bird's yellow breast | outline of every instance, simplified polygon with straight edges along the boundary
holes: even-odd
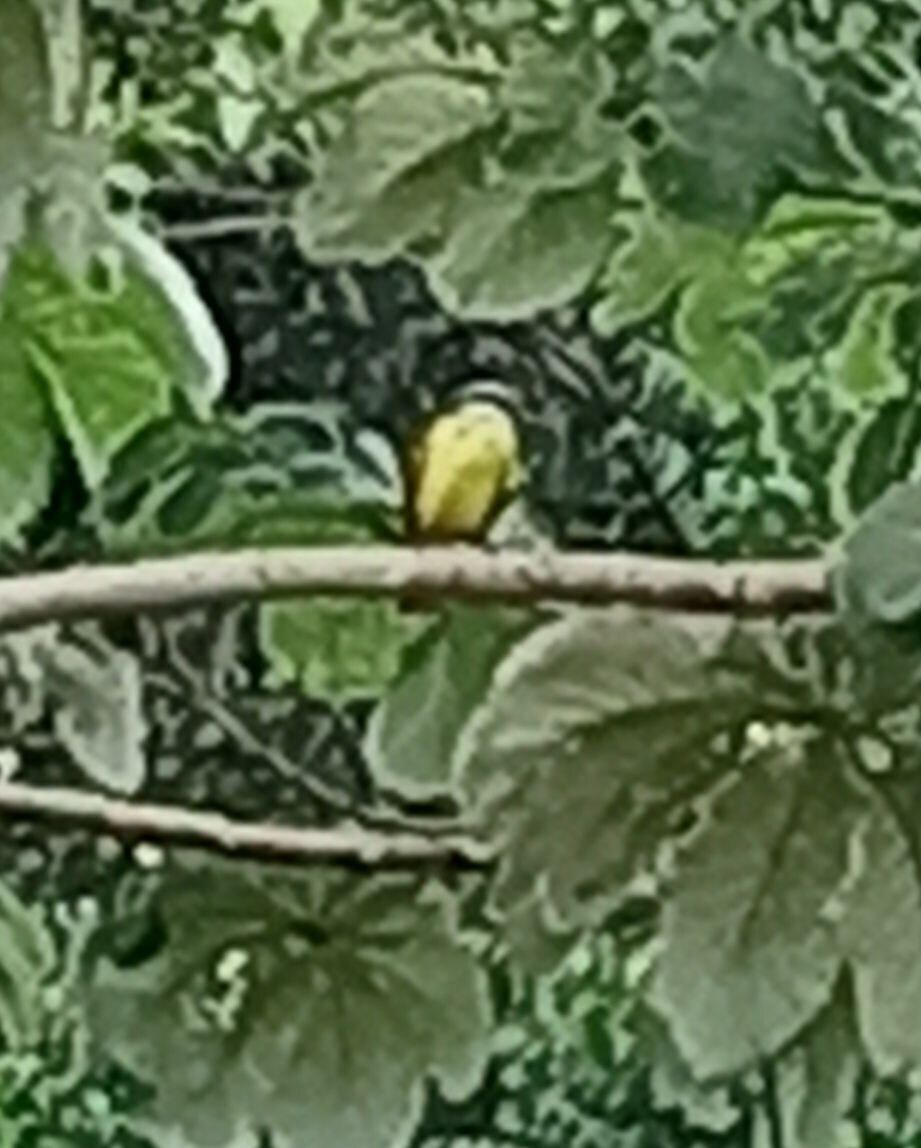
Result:
[[[503,497],[519,480],[520,465],[518,435],[512,419],[499,407],[485,402],[472,402],[458,411],[436,418],[423,438],[417,460],[413,497],[413,518],[416,529],[423,536],[442,539],[475,539],[483,534]]]

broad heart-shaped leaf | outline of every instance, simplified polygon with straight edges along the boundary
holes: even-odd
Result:
[[[852,785],[833,748],[816,742],[806,755],[794,745],[774,747],[743,766],[713,799],[707,815],[677,859],[675,878],[662,914],[662,952],[653,993],[654,1004],[668,1024],[680,1053],[701,1080],[733,1075],[775,1053],[804,1029],[829,1001],[842,965],[837,932],[847,887],[851,841],[866,812],[866,801]]]
[[[112,645],[90,624],[65,631],[48,630],[48,640],[36,651],[44,674],[44,687],[53,708],[55,732],[77,767],[93,781],[121,793],[133,793],[141,786],[146,774],[145,740],[146,728],[143,705],[141,668],[133,655]]]
[[[493,187],[471,189],[458,197],[455,209],[447,221],[444,247],[428,264],[434,288],[450,309],[470,318],[510,321],[571,301],[589,285],[602,266],[609,247],[616,181],[606,172],[575,187],[536,187],[513,176]]]
[[[325,155],[316,180],[302,202],[298,223],[298,236],[308,256],[387,258],[438,227],[441,215],[463,182],[458,162],[467,163],[477,136],[491,125],[495,114],[488,87],[456,75],[411,74],[371,86],[354,102],[346,128]]]
[[[820,114],[802,77],[792,68],[775,63],[761,50],[737,35],[726,39],[716,50],[700,74],[676,62],[663,72],[656,98],[672,129],[665,144],[652,154],[645,166],[646,176],[659,200],[683,217],[724,227],[743,227],[754,222],[789,172],[810,173],[828,169],[831,154],[822,137]]]
[[[5,1049],[23,1053],[36,1046],[41,1039],[46,1010],[43,994],[46,980],[53,972],[56,962],[56,945],[40,908],[26,905],[8,885],[0,881],[0,1039]]]
[[[457,606],[445,608],[436,623],[408,648],[399,674],[374,711],[365,741],[365,752],[378,784],[419,800],[451,789],[451,760],[458,734],[475,706],[482,700],[499,659],[538,622],[530,612],[509,609]]]
[[[21,529],[30,522],[45,504],[50,493],[52,464],[55,450],[55,438],[52,417],[27,359],[21,329],[13,319],[0,315],[0,407],[4,412],[0,433],[0,540],[15,541]]]
[[[249,872],[239,867],[202,866],[170,874],[160,900],[169,943],[159,957],[134,971],[102,966],[92,987],[91,1028],[100,1045],[157,1085],[155,1118],[163,1130],[178,1126],[190,1144],[223,1145],[240,1129],[270,1128],[279,1145],[340,1145],[344,1148],[391,1148],[404,1143],[418,1116],[425,1081],[434,1077],[448,1096],[463,1096],[477,1084],[488,1053],[489,1012],[483,974],[458,940],[452,905],[437,889],[409,877]]]
[[[533,900],[536,889],[545,890],[551,913],[563,928],[593,923],[621,898],[628,882],[657,848],[673,816],[718,775],[709,750],[716,733],[742,723],[756,701],[745,675],[723,675],[713,661],[725,638],[725,627],[708,621],[668,622],[628,611],[576,611],[531,633],[500,665],[488,697],[461,734],[453,769],[462,794],[502,853],[494,896],[498,908],[507,913]]]
[[[34,245],[19,250],[8,279],[6,305],[19,324],[33,364],[46,382],[54,409],[71,443],[87,484],[94,488],[105,478],[112,457],[141,427],[170,411],[175,388],[193,392],[190,375],[205,372],[199,359],[190,367],[190,340],[165,297],[129,254],[119,275],[99,272],[97,279],[70,277],[45,248]]]
[[[840,607],[861,617],[886,624],[901,625],[915,622],[921,614],[921,483],[901,483],[892,487],[868,510],[844,545],[843,559],[835,573],[835,585]]]

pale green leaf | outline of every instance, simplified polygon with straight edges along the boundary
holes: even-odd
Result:
[[[386,1148],[404,1141],[419,1115],[425,1081],[435,1079],[447,1096],[462,1096],[475,1086],[485,1065],[489,1020],[484,980],[473,958],[459,945],[449,901],[414,879],[275,872],[257,875],[239,868],[207,866],[173,874],[160,902],[172,943],[160,957],[135,971],[104,968],[93,997],[92,1028],[101,1045],[158,1083],[156,1116],[166,1125],[179,1125],[191,1144],[225,1144],[241,1127],[270,1126],[281,1144],[335,1144],[347,1148]]]
[[[56,735],[77,767],[93,781],[119,793],[133,793],[142,785],[146,774],[145,740],[146,736],[141,668],[134,656],[113,646],[92,627],[86,626],[57,635],[42,648],[41,657],[47,694],[51,703]]]
[[[726,782],[677,860],[675,878],[662,914],[662,950],[653,997],[682,1055],[700,1080],[735,1074],[776,1053],[814,1019],[830,998],[841,967],[834,899],[842,894],[850,860],[850,841],[866,807],[835,756],[817,747],[807,756],[794,744],[771,747]]]
[[[515,320],[573,300],[587,288],[602,266],[611,241],[610,228],[614,206],[614,184],[604,177],[573,188],[535,189],[513,179],[488,189],[467,190],[457,201],[455,212],[448,222],[444,247],[429,265],[433,286],[451,309],[471,319]]]
[[[535,889],[544,888],[560,924],[593,923],[621,898],[629,881],[658,848],[677,809],[715,779],[708,748],[717,732],[739,722],[754,702],[747,680],[741,675],[722,675],[712,661],[726,631],[707,622],[677,624],[617,610],[578,612],[540,628],[515,647],[499,668],[488,697],[461,733],[453,771],[466,801],[477,811],[486,833],[503,850],[494,896],[505,911],[531,900]]]
[[[449,75],[410,75],[371,86],[353,103],[347,127],[326,153],[316,180],[304,198],[297,223],[300,240],[308,255],[360,256],[383,259],[433,229],[462,184],[457,160],[466,155],[475,136],[489,127],[494,114],[487,89],[480,84]]]
[[[916,620],[921,612],[921,485],[901,482],[888,490],[866,513],[844,545],[843,560],[836,572],[836,587],[840,604],[847,609],[872,620],[888,624],[903,624]]]

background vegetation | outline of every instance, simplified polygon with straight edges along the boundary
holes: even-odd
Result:
[[[524,530],[509,543],[735,558],[840,555],[836,617],[756,623],[608,612],[448,608],[410,619],[388,603],[307,601],[38,628],[3,638],[0,770],[29,784],[65,783],[289,824],[460,814],[501,851],[494,873],[385,876],[228,864],[6,822],[0,895],[0,1142],[5,1146],[355,1146],[887,1146],[921,1144],[921,925],[918,492],[921,217],[921,26],[916,5],[811,0],[85,0],[0,0],[0,541],[6,574],[93,560],[258,544],[395,540],[400,446],[409,428],[470,376],[500,376],[521,394],[528,470]]]

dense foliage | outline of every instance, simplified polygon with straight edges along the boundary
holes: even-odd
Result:
[[[872,1146],[920,1144],[921,974],[919,531],[919,24],[914,4],[823,0],[231,0],[0,0],[0,541],[4,571],[247,544],[400,541],[400,450],[411,426],[471,376],[498,375],[520,395],[529,481],[505,545],[618,548],[685,556],[834,556],[837,615],[750,623],[629,611],[444,607],[410,615],[387,603],[313,600],[35,628],[2,639],[0,773],[37,785],[58,781],[283,823],[424,825],[459,814],[498,851],[491,872],[395,876],[224,863],[10,823],[0,849],[0,1142],[13,1148],[62,1144],[399,1146]]]

